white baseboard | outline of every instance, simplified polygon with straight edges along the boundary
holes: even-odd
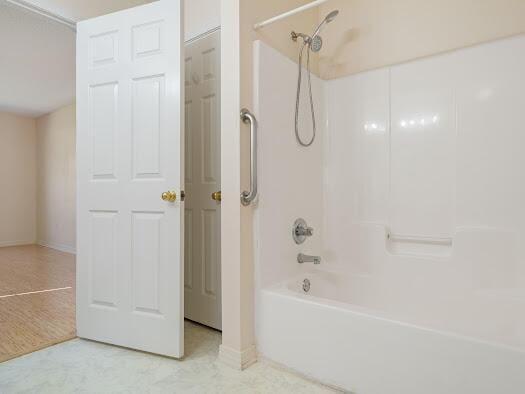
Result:
[[[255,345],[253,345],[243,351],[239,351],[223,345],[221,343],[219,351],[219,359],[226,364],[231,367],[238,370],[243,370],[247,368],[253,364],[257,361],[257,354]]]
[[[0,241],[0,247],[18,246],[27,245],[31,245],[35,243],[34,240],[30,240],[22,241],[18,240],[20,241]]]
[[[47,242],[41,240],[36,243],[41,246],[46,247],[60,251],[73,254],[76,254],[76,249],[73,247],[66,245],[53,243]]]

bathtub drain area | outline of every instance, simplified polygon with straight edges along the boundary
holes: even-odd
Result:
[[[307,293],[309,292],[311,285],[310,280],[306,278],[303,280],[303,284],[302,287],[304,292]]]

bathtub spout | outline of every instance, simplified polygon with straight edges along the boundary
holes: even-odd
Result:
[[[304,253],[299,253],[297,256],[297,260],[299,264],[305,263],[312,262],[317,265],[321,263],[321,257],[317,256],[313,256],[302,254]]]

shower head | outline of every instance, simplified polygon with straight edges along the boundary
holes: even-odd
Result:
[[[318,52],[321,50],[323,41],[320,35],[315,35],[314,37],[310,39],[309,44],[309,46],[312,52]]]
[[[338,10],[333,10],[335,11],[331,11],[325,18],[326,22],[329,23],[331,22],[338,16],[339,12]]]
[[[323,41],[319,33],[322,27],[326,24],[332,22],[336,18],[339,13],[339,10],[334,10],[327,15],[319,25],[315,31],[311,36],[301,33],[296,33],[292,30],[291,36],[293,41],[297,41],[299,37],[303,38],[304,44],[302,45],[308,45],[309,49],[313,52],[319,52],[322,47]]]
[[[333,10],[335,11],[332,11],[328,14],[327,15],[319,25],[316,30],[312,35],[311,37],[313,38],[318,35],[321,29],[324,25],[329,23],[333,21],[337,16],[339,13],[339,11],[337,10]]]

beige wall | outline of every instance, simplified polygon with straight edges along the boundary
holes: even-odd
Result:
[[[241,240],[240,205],[238,198],[240,191],[240,128],[238,112],[240,107],[239,18],[239,0],[221,0],[221,190],[223,195],[221,207],[221,269],[222,327],[223,331],[220,352],[220,358],[232,366],[238,368],[243,368],[242,352],[246,350],[244,343],[249,343],[254,339],[250,331],[243,335],[241,327],[242,314],[241,309],[242,302],[241,295],[241,267],[240,244]],[[249,340],[243,339],[247,335]]]
[[[220,25],[220,0],[186,0],[184,3],[184,19],[185,41],[193,38]]]
[[[291,59],[296,59],[298,44],[290,40],[290,33],[292,29],[302,32],[310,32],[316,24],[318,17],[317,10],[312,10],[277,23],[256,33],[252,28],[255,23],[308,2],[310,0],[221,0],[221,52],[222,60],[221,75],[222,81],[221,104],[221,163],[223,200],[221,207],[222,218],[229,218],[222,221],[221,237],[223,328],[221,351],[221,358],[234,367],[243,368],[251,364],[255,359],[253,241],[253,214],[252,207],[243,207],[240,203],[240,191],[248,189],[249,181],[247,169],[249,168],[249,135],[247,125],[241,125],[239,114],[242,107],[253,109],[253,86],[252,82],[253,56],[253,41],[257,39],[263,40]],[[317,68],[314,59],[313,69]]]
[[[519,0],[331,0],[320,8],[319,16],[321,20],[330,10],[339,9],[340,13],[337,19],[326,27],[323,34],[325,39],[320,61],[320,71],[323,78],[329,79],[406,61],[516,34],[525,32],[525,1]]]
[[[0,113],[0,246],[34,243],[36,236],[36,187],[35,182],[36,165],[35,161],[36,145],[35,121],[32,119],[6,113]]]
[[[257,31],[252,28],[254,24],[307,3],[312,0],[241,0],[240,5],[240,108],[247,108],[253,111],[253,41],[261,40],[296,62],[300,43],[291,40],[291,31],[302,32],[309,34],[316,28],[318,17],[318,10],[314,8],[275,23]],[[240,290],[243,303],[241,311],[241,331],[243,335],[243,344],[244,349],[255,342],[254,327],[254,290],[253,209],[255,203],[248,207],[240,207],[241,239],[240,251],[241,263],[240,280],[242,281]],[[240,138],[241,152],[240,156],[241,190],[249,190],[250,144],[248,126],[240,125]],[[311,60],[312,70],[317,73],[317,58],[314,54]],[[295,80],[289,82],[295,84]]]
[[[39,244],[74,253],[75,247],[75,191],[76,187],[75,176],[75,105],[73,104],[57,110],[36,120],[37,148],[37,186],[38,194],[37,213],[38,221],[37,240]]]

